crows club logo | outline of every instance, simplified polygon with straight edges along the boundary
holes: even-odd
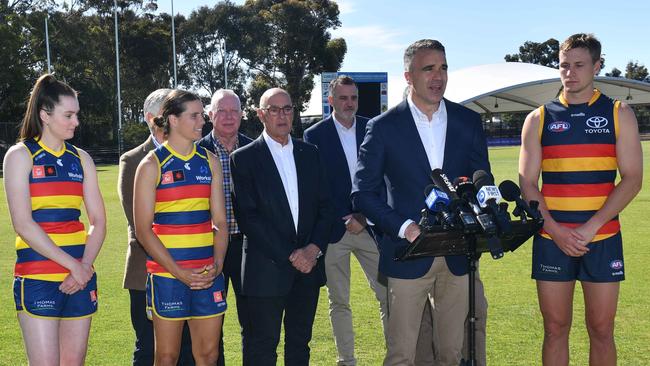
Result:
[[[222,291],[217,291],[213,293],[214,299],[214,303],[223,301]]]
[[[54,165],[35,165],[32,169],[32,177],[36,179],[40,178],[51,177],[56,177],[57,173],[56,169]]]
[[[185,179],[183,170],[176,170],[172,171],[168,171],[162,174],[161,180],[161,184],[169,184],[177,182],[184,181]]]
[[[569,122],[561,121],[557,121],[550,123],[547,128],[551,132],[556,132],[556,133],[568,131],[571,127],[571,125]]]

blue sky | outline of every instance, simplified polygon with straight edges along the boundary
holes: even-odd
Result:
[[[389,72],[389,106],[395,105],[399,101],[405,85],[402,66],[402,55],[405,48],[414,41],[423,38],[437,39],[445,45],[450,71],[477,65],[504,62],[504,54],[518,53],[518,47],[526,41],[542,42],[550,38],[555,38],[561,41],[571,34],[581,32],[594,33],[601,41],[606,62],[605,71],[610,71],[613,66],[623,70],[630,59],[650,67],[650,0],[612,1],[593,0],[588,2],[551,0],[541,2],[519,1],[460,1],[412,0],[400,1],[345,0],[338,1],[342,26],[332,31],[333,37],[344,37],[349,47],[341,71],[378,71]],[[216,2],[203,0],[175,0],[174,12],[187,15],[200,6],[211,6]],[[171,0],[158,0],[159,11],[171,13]],[[309,109],[320,111],[320,106]]]

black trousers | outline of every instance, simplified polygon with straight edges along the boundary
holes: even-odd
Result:
[[[284,366],[308,366],[310,355],[309,343],[312,336],[312,329],[317,306],[320,289],[311,283],[307,284],[303,281],[303,276],[298,275],[288,295],[275,297],[266,297],[246,296],[246,305],[248,312],[248,321],[245,325],[245,346],[243,356],[243,366],[275,366],[277,361],[277,348],[280,338],[281,328],[283,322],[285,331],[284,360]]]
[[[133,366],[152,366],[154,363],[154,341],[153,322],[148,319],[146,315],[146,292],[141,290],[129,290],[131,323],[135,332],[135,346],[133,356]],[[185,323],[181,344],[181,348],[179,358],[177,365],[182,366],[194,366],[195,364],[192,354],[190,333],[187,323]]]
[[[223,274],[225,279],[226,293],[229,294],[229,281],[232,282],[232,288],[235,294],[236,300],[237,315],[239,321],[242,340],[242,353],[246,347],[245,342],[246,339],[243,325],[248,321],[245,303],[246,299],[241,293],[241,267],[243,239],[242,234],[231,234],[229,238],[229,243],[228,248],[224,262]],[[217,366],[225,366],[225,361],[223,339],[223,324],[222,326],[221,339],[219,345],[219,354]],[[223,320],[225,321],[225,314]]]

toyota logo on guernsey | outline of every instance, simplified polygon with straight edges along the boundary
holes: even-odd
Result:
[[[604,133],[610,133],[609,128],[605,128],[608,126],[608,122],[607,118],[600,116],[592,116],[586,120],[586,124],[588,128],[585,129],[585,132],[590,134],[599,133],[597,134]]]
[[[547,127],[549,131],[554,132],[563,132],[568,131],[571,127],[571,126],[569,122],[561,121],[557,121],[550,123]]]

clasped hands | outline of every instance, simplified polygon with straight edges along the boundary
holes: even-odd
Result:
[[[299,271],[306,274],[311,272],[311,271],[316,264],[318,255],[320,251],[319,247],[314,244],[310,244],[302,248],[299,248],[294,250],[289,257],[289,260],[294,267]]]

